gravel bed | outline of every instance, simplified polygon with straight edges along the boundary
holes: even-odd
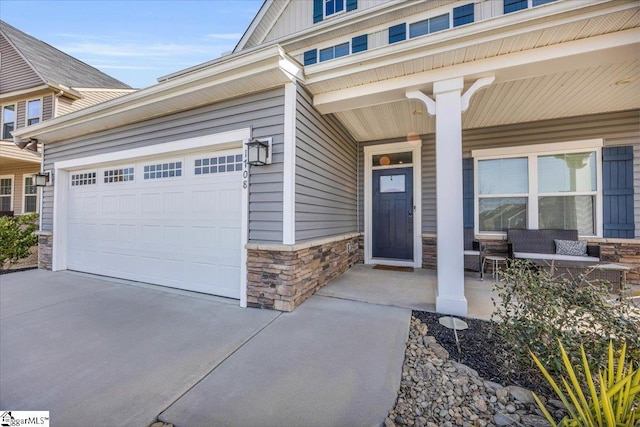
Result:
[[[530,389],[517,384],[526,384],[541,388],[537,379],[521,375],[503,375],[496,363],[494,349],[503,350],[502,344],[493,337],[488,337],[489,323],[472,319],[464,319],[469,325],[468,331],[458,331],[462,351],[458,353],[452,330],[442,327],[438,322],[440,315],[415,311],[412,317],[398,397],[395,407],[390,411],[384,422],[385,427],[402,426],[432,427],[467,426],[522,426],[539,427],[548,425],[534,401]],[[561,402],[546,397],[552,394],[542,393],[541,398],[557,419],[564,415]]]

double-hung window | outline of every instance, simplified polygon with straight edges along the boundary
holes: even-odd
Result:
[[[42,111],[42,102],[41,98],[36,100],[32,100],[27,102],[27,126],[33,125],[38,123],[41,121]]]
[[[601,198],[602,194],[601,175],[601,140],[541,145],[503,149],[474,150],[473,155],[476,162],[476,222],[479,233],[503,233],[509,228],[550,229],[577,229],[580,236],[599,236],[602,229]]]
[[[13,176],[0,176],[0,211],[4,211],[4,212],[13,210]]]
[[[37,188],[33,176],[24,176],[24,190],[23,213],[34,213],[38,211],[38,197]]]
[[[2,111],[1,115],[2,127],[1,138],[6,140],[12,138],[11,132],[15,131],[16,109],[15,103],[11,105],[6,105],[2,106]]]

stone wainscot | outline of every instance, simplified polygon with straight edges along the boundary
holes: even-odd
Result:
[[[247,243],[247,306],[290,312],[330,281],[343,273],[355,264],[363,261],[360,248],[361,238],[360,232],[292,245],[266,244]]]

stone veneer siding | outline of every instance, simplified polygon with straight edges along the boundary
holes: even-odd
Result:
[[[269,245],[247,244],[247,303],[249,307],[264,308],[290,312],[330,281],[343,273],[355,264],[362,261],[361,236],[358,232],[350,235],[297,245]]]
[[[38,236],[38,268],[41,269],[52,270],[52,258],[53,236],[52,232],[45,232],[41,231],[36,233]]]
[[[600,245],[601,254],[600,255],[601,261],[607,263],[620,263],[632,266],[632,270],[627,273],[627,283],[640,285],[640,239],[596,239],[588,241],[590,245]],[[423,268],[433,269],[437,269],[437,240],[435,235],[422,235],[423,250]],[[508,256],[508,248],[506,240],[483,240],[486,250],[486,254],[504,256]]]

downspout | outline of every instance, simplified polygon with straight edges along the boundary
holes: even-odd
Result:
[[[357,141],[356,143],[357,150],[356,153],[356,174],[357,172],[356,181],[356,205],[357,211],[356,215],[357,221],[357,232],[359,233],[361,232],[360,225],[360,167],[360,152],[361,146]]]

